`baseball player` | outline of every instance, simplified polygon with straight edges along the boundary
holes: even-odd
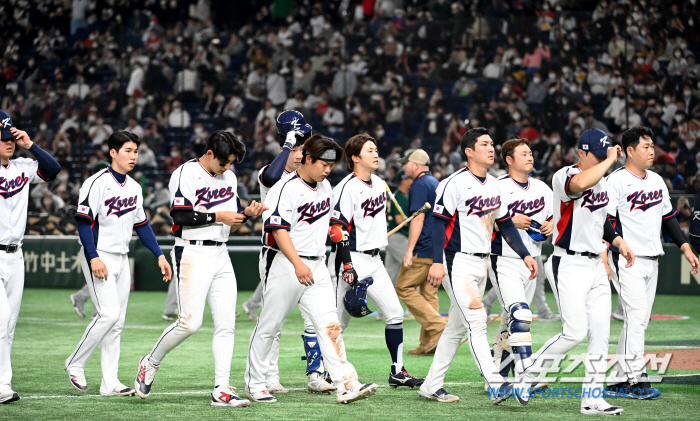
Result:
[[[617,363],[621,370],[620,382],[608,387],[619,392],[615,396],[627,396],[639,399],[648,399],[657,395],[648,380],[644,358],[645,331],[648,325],[654,300],[658,275],[658,257],[664,254],[659,233],[662,227],[680,249],[692,267],[692,274],[697,274],[699,262],[682,232],[665,183],[662,177],[648,169],[653,166],[655,154],[652,129],[635,125],[622,134],[622,142],[627,158],[625,166],[615,171],[607,178],[609,203],[607,209],[608,218],[616,229],[634,251],[636,258],[634,266],[626,267],[627,262],[618,249],[611,247],[608,259],[614,285],[619,294],[625,316],[617,350]]]
[[[331,226],[331,238],[335,241],[334,248],[329,258],[329,269],[335,278],[338,317],[343,331],[347,328],[351,316],[345,308],[343,302],[346,292],[356,280],[373,277],[373,285],[367,289],[367,294],[378,307],[379,311],[385,318],[385,337],[391,360],[389,387],[407,386],[412,388],[421,385],[425,379],[413,377],[403,366],[403,310],[391,280],[379,254],[380,248],[387,247],[386,200],[386,188],[383,180],[372,172],[378,168],[379,158],[376,140],[367,134],[359,134],[349,139],[346,144],[344,153],[349,167],[353,172],[344,178],[333,190]]]
[[[164,281],[170,281],[171,269],[157,242],[144,210],[141,185],[126,174],[134,168],[138,156],[139,138],[135,134],[124,131],[116,131],[109,137],[108,142],[112,164],[106,169],[98,172],[85,181],[80,190],[78,207],[75,215],[82,247],[80,255],[81,265],[97,315],[89,324],[75,350],[66,360],[65,367],[71,385],[81,392],[88,391],[88,385],[84,374],[85,366],[99,344],[101,351],[102,380],[100,388],[100,395],[114,395],[131,396],[136,393],[134,388],[125,386],[118,380],[118,364],[120,353],[120,336],[123,328],[131,284],[131,275],[128,258],[129,244],[134,228],[145,246],[157,257]]]
[[[527,393],[513,390],[513,386],[504,380],[493,361],[487,339],[486,315],[481,302],[487,277],[487,258],[491,250],[491,241],[494,222],[498,224],[499,232],[508,243],[515,254],[523,259],[525,268],[530,272],[529,279],[534,279],[537,274],[537,265],[524,244],[512,220],[509,208],[503,205],[496,179],[487,174],[488,167],[494,163],[494,152],[493,142],[485,128],[474,128],[463,134],[461,146],[468,160],[468,167],[456,172],[438,185],[436,203],[433,211],[435,219],[433,230],[433,261],[428,276],[429,281],[435,286],[444,285],[450,299],[449,321],[438,343],[434,359],[427,377],[419,392],[420,396],[442,402],[459,401],[458,397],[447,393],[443,387],[445,374],[452,362],[462,339],[468,334],[470,350],[490,390],[489,394],[494,404],[498,405],[512,393],[522,406],[527,404]],[[528,313],[527,306],[520,303],[510,308],[514,320],[508,324],[514,339],[523,342],[529,334]],[[520,277],[520,268],[512,268],[517,274],[510,275]],[[513,346],[518,346],[520,342],[511,341]],[[517,280],[511,283],[517,285]]]
[[[5,404],[17,401],[21,397],[11,389],[12,370],[10,358],[15,327],[18,319],[23,291],[25,270],[22,250],[21,246],[26,226],[29,191],[28,185],[53,180],[60,171],[60,166],[54,158],[31,141],[27,133],[14,127],[11,116],[6,111],[0,111],[0,213],[2,217],[0,221],[0,402]],[[16,145],[29,150],[37,160],[22,158],[11,159],[15,152]]]
[[[519,373],[530,361],[532,343],[530,328],[532,313],[529,307],[535,293],[536,281],[531,280],[529,270],[522,262],[520,256],[504,240],[499,230],[495,235],[491,245],[490,268],[492,275],[491,279],[503,311],[503,315],[493,348],[494,363],[501,368],[501,375],[506,378],[515,364],[519,365]],[[524,245],[533,258],[541,257],[541,244],[552,232],[552,191],[544,182],[528,177],[533,168],[533,159],[529,139],[512,139],[502,145],[501,154],[506,164],[508,173],[498,179],[496,183],[501,199],[501,205],[507,208]]]
[[[138,395],[142,398],[148,398],[157,371],[164,357],[201,327],[205,305],[208,301],[214,321],[214,335],[212,345],[215,369],[215,386],[211,396],[211,405],[222,407],[247,407],[251,402],[238,396],[229,382],[234,345],[235,315],[237,292],[236,279],[226,245],[231,231],[239,228],[247,219],[262,214],[264,206],[254,201],[243,210],[237,195],[237,178],[230,168],[232,162],[241,162],[245,155],[245,144],[229,132],[217,130],[208,137],[203,157],[185,162],[173,172],[169,186],[171,201],[172,230],[176,240],[171,254],[176,279],[179,314],[178,319],[163,332],[150,353],[141,358],[135,384]]]
[[[526,368],[523,382],[528,383],[536,380],[538,374],[546,367],[550,366],[554,356],[564,355],[588,337],[586,360],[586,375],[582,390],[581,413],[591,415],[612,415],[622,413],[623,409],[609,404],[602,397],[602,388],[606,373],[611,307],[611,295],[609,283],[601,255],[605,250],[604,240],[614,245],[624,257],[628,268],[635,262],[634,254],[621,236],[617,235],[606,215],[606,209],[610,201],[608,184],[603,177],[621,153],[620,146],[612,146],[605,132],[594,128],[585,131],[580,137],[578,143],[579,164],[565,167],[556,172],[552,180],[554,201],[554,251],[544,266],[557,300],[562,320],[562,332],[552,338],[531,358],[532,364]]]
[[[312,134],[312,127],[306,123],[304,116],[299,111],[287,110],[279,114],[276,120],[278,136],[281,145],[279,154],[272,163],[261,168],[258,175],[258,181],[260,188],[261,201],[264,202],[270,188],[284,176],[298,169],[301,165],[303,144]],[[307,364],[306,375],[308,376],[307,389],[313,393],[329,393],[336,389],[324,379],[325,369],[322,363],[322,357],[316,333],[307,315],[302,312],[305,326],[302,336]],[[268,383],[268,391],[273,394],[283,394],[288,392],[280,383],[278,363],[279,357],[281,329],[276,335],[271,350],[269,371],[267,375]],[[265,267],[264,249],[262,249],[259,263],[260,281],[255,291],[248,301],[241,305],[252,321],[257,320],[259,308],[261,304],[264,287]]]
[[[334,292],[329,273],[325,265],[325,245],[330,218],[332,188],[326,179],[333,166],[342,158],[342,149],[331,139],[315,133],[304,144],[302,166],[296,171],[284,177],[269,190],[265,202],[268,209],[263,215],[264,223],[263,241],[265,269],[262,311],[251,337],[245,376],[246,384],[246,395],[253,401],[267,403],[276,402],[276,398],[268,393],[266,377],[270,366],[270,351],[275,337],[296,305],[308,316],[315,329],[324,360],[337,391],[337,402],[348,403],[374,395],[377,384],[361,384],[354,368],[347,360],[343,338],[335,307]]]

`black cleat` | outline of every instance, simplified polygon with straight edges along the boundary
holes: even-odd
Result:
[[[422,385],[425,379],[416,377],[412,375],[404,368],[401,369],[403,370],[395,374],[390,374],[389,381],[389,386],[392,388],[396,388],[400,386],[406,386],[412,388]]]

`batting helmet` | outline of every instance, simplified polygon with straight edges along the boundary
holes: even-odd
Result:
[[[373,277],[368,277],[354,283],[346,293],[344,299],[344,306],[350,315],[357,318],[363,317],[372,313],[367,304],[367,290],[373,283]]]
[[[276,120],[276,125],[278,134],[282,139],[286,138],[288,132],[294,130],[301,130],[303,136],[297,138],[297,145],[303,144],[305,140],[309,138],[312,134],[312,125],[307,124],[303,114],[295,110],[285,110],[279,114]]]

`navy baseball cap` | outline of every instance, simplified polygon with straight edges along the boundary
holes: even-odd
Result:
[[[14,137],[10,130],[13,126],[12,118],[7,112],[0,110],[0,139],[13,139]]]
[[[603,159],[607,158],[607,149],[612,146],[608,136],[604,131],[596,128],[592,128],[583,132],[580,137],[578,143],[578,149],[593,153],[597,157]]]

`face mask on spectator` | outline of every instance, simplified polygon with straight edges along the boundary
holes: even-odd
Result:
[[[384,136],[385,134],[385,133],[384,129],[378,129],[376,132],[376,136],[380,138]]]
[[[680,51],[676,51],[675,53],[674,51],[674,57],[679,58],[677,59],[681,58],[681,53]]]
[[[172,151],[171,150],[170,155],[173,158],[177,158],[179,155],[180,154],[176,151]]]
[[[200,135],[203,133],[203,128],[201,127],[195,127],[194,130],[195,134]]]
[[[570,51],[571,48],[569,44],[564,44],[563,49],[566,51]]]
[[[508,87],[504,87],[502,90],[502,92],[504,95],[508,95],[510,91]]]
[[[355,55],[354,57],[353,55],[353,61],[357,63],[358,62],[362,59],[361,58],[359,55]]]
[[[644,58],[640,57],[637,58],[637,63],[641,65],[645,64],[644,63]]]
[[[101,151],[106,153],[109,152],[109,146],[107,145],[102,145],[101,147]]]
[[[539,84],[541,82],[541,78],[539,77],[535,77],[534,76],[533,81],[535,84]]]
[[[513,113],[512,116],[513,120],[517,122],[518,120],[519,122],[520,118],[521,118],[520,113],[515,112],[517,113]]]
[[[389,43],[393,43],[394,39],[394,38],[390,36],[386,38],[386,42]]]
[[[580,128],[576,128],[573,130],[573,134],[577,137],[579,137],[581,134],[581,130]]]
[[[163,186],[163,183],[161,182],[156,182],[154,185],[154,186],[156,190],[160,190]]]
[[[586,101],[587,102],[591,100],[591,95],[587,94],[586,93],[583,97],[585,102]]]
[[[523,41],[526,45],[530,44],[531,41],[530,38],[526,37],[526,39],[525,37]]]
[[[47,130],[47,125],[45,123],[41,123],[43,124],[40,124],[39,129],[40,127],[40,131],[44,131]]]
[[[674,116],[674,120],[678,123],[680,124],[683,121],[684,117],[682,114],[677,114]]]
[[[571,69],[568,67],[563,67],[562,71],[564,75],[568,76],[571,72]]]
[[[681,44],[680,42],[680,47],[683,51],[684,50],[687,48],[687,43],[683,42]]]
[[[64,173],[60,173],[57,177],[57,179],[59,182],[63,182],[67,181],[69,177],[68,174]]]
[[[664,96],[664,103],[667,104],[671,103],[671,97],[669,96]]]
[[[286,22],[290,24],[294,22],[294,18],[292,16],[288,16],[290,17],[287,17]]]
[[[553,145],[558,145],[560,142],[560,138],[557,136],[554,136],[550,137],[550,143]]]
[[[686,147],[688,150],[692,150],[695,146],[695,141],[693,140],[691,141],[686,141],[685,143]]]
[[[377,56],[381,56],[383,53],[383,49],[379,48],[377,48],[375,49],[375,53]]]
[[[655,84],[651,84],[646,86],[646,91],[651,94],[654,94],[656,91],[656,86]]]
[[[553,86],[548,89],[548,94],[551,95],[555,94],[556,92],[556,87]]]
[[[426,93],[424,92],[418,92],[418,98],[423,99],[427,98],[426,97]]]
[[[549,73],[548,77],[549,77],[550,80],[555,80],[556,78],[556,74],[554,73]]]
[[[434,120],[437,116],[438,115],[434,112],[431,112],[427,114],[427,118],[431,120]]]
[[[689,89],[685,89],[683,92],[683,96],[686,98],[687,98],[691,97],[692,93],[693,92]]]

